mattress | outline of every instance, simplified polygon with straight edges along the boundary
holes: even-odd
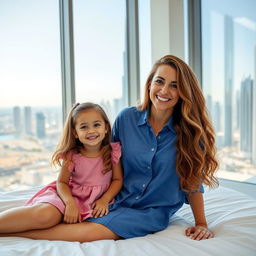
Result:
[[[204,197],[205,201],[205,212],[209,227],[215,233],[215,237],[211,239],[199,241],[192,240],[184,235],[185,228],[193,224],[193,216],[189,205],[185,205],[170,219],[169,226],[163,231],[141,237],[115,241],[113,240],[104,240],[84,243],[59,241],[37,240],[15,237],[0,237],[0,256],[41,256],[60,255],[77,256],[81,255],[90,256],[168,256],[182,255],[197,256],[203,255],[208,256],[256,256],[256,200],[246,195],[231,189],[219,186],[217,189],[205,189]],[[25,201],[40,189],[38,187],[33,189],[0,193],[0,211],[13,207],[23,205]]]

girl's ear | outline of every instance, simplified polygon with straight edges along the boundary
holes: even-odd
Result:
[[[73,129],[72,132],[75,138],[78,138],[77,131],[76,133],[75,129]]]
[[[105,127],[105,134],[106,134],[111,130],[110,125],[111,124],[104,123],[106,124]]]

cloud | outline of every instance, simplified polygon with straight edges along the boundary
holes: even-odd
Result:
[[[246,17],[238,17],[240,18],[235,18],[234,21],[244,26],[249,29],[254,30],[252,31],[256,31],[256,24],[255,22],[251,20]]]

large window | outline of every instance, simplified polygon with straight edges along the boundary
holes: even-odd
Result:
[[[245,181],[256,183],[256,85],[255,81],[256,75],[256,18],[255,14],[256,6],[256,1],[250,0],[227,0],[223,1],[219,0],[202,0],[202,24],[203,74],[203,88],[207,102],[208,109],[210,113],[215,129],[217,137],[217,143],[221,165],[219,176],[223,178]]]
[[[59,0],[28,0],[24,1],[18,0],[0,0],[0,29],[1,33],[0,48],[0,84],[1,88],[0,105],[0,191],[22,188],[47,183],[57,176],[51,168],[50,164],[51,155],[56,146],[62,126],[61,113],[61,91],[59,25]]]
[[[127,83],[126,68],[125,64],[127,60],[125,48],[126,24],[126,4],[125,0],[110,0],[106,1],[98,0],[91,1],[87,0],[78,0],[73,2],[74,14],[74,35],[75,57],[76,101],[80,103],[90,101],[101,104],[107,112],[112,122],[120,109],[127,105]]]

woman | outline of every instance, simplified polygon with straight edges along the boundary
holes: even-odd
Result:
[[[134,107],[126,108],[118,115],[113,128],[113,140],[122,144],[122,161],[124,173],[124,185],[115,202],[109,209],[109,214],[100,218],[91,218],[81,223],[73,224],[59,224],[51,228],[43,230],[37,230],[10,235],[39,239],[75,241],[84,242],[105,239],[116,239],[142,236],[165,229],[169,223],[169,219],[185,202],[189,202],[195,219],[195,225],[186,229],[185,234],[196,240],[208,239],[214,236],[208,228],[204,212],[204,207],[202,194],[203,190],[202,183],[211,187],[218,184],[214,174],[218,166],[215,156],[214,132],[211,124],[207,116],[205,102],[197,80],[194,74],[187,64],[177,57],[170,55],[162,58],[155,64],[146,82],[144,102],[138,108]]]

